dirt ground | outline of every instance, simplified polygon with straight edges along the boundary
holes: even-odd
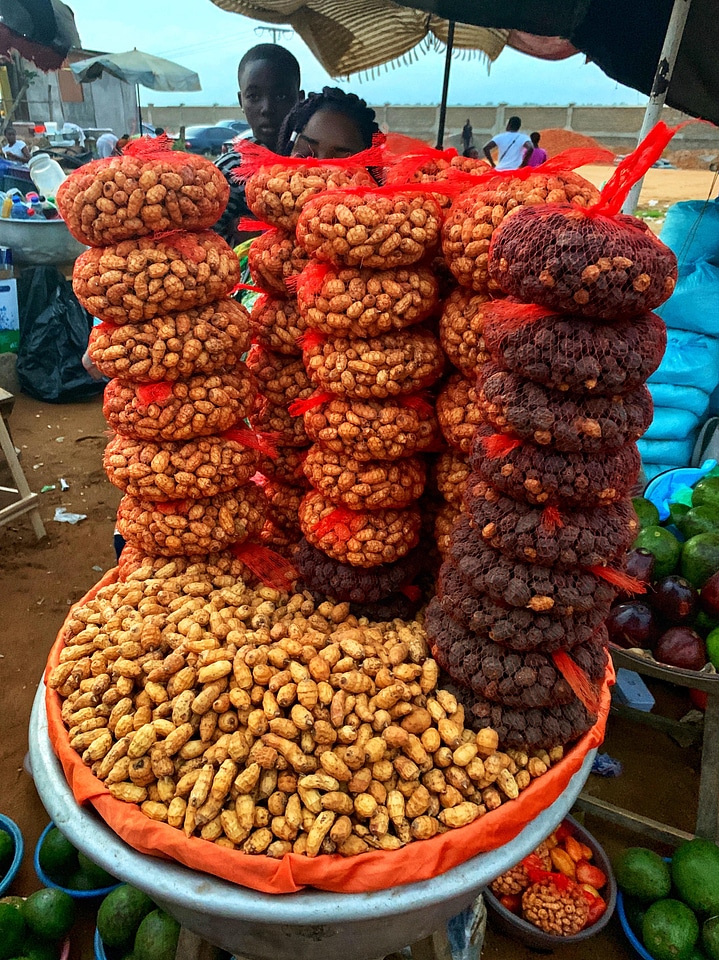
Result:
[[[25,896],[40,886],[32,871],[32,850],[48,819],[22,761],[27,749],[27,727],[32,701],[49,649],[67,611],[114,562],[112,536],[118,493],[107,481],[100,465],[106,437],[99,399],[87,403],[56,406],[40,403],[20,394],[10,419],[14,442],[22,451],[22,463],[34,491],[53,484],[56,488],[40,495],[41,512],[49,537],[36,543],[28,518],[21,518],[0,530],[0,588],[2,620],[0,627],[0,686],[3,708],[2,733],[0,740],[0,811],[16,820],[24,833],[27,851],[20,875],[12,891]],[[605,750],[624,763],[624,775],[614,781],[590,776],[587,792],[691,831],[697,794],[698,750],[682,750],[665,735],[634,725],[612,720]],[[606,931],[591,941],[591,955],[602,960],[628,960],[632,955],[615,917]],[[529,950],[490,930],[483,955],[490,960],[523,960],[532,956]],[[604,824],[587,820],[587,824],[611,854],[637,840]],[[689,709],[689,701],[679,689],[652,687],[663,710],[678,718]],[[92,910],[84,908],[72,959],[91,957]],[[52,520],[58,506],[88,517],[74,526]],[[586,949],[564,947],[560,953],[568,960],[584,960]],[[70,485],[65,494],[60,491],[60,477]]]
[[[0,702],[2,709],[0,733],[0,811],[18,821],[26,841],[26,856],[12,892],[25,896],[40,886],[32,870],[32,850],[48,818],[22,762],[27,749],[27,726],[33,697],[50,647],[68,609],[114,562],[112,535],[119,492],[107,482],[100,462],[107,435],[99,398],[88,403],[53,406],[18,395],[10,421],[14,442],[22,450],[22,463],[32,490],[55,486],[40,496],[41,512],[49,537],[36,543],[29,520],[23,517],[0,529]],[[693,829],[698,791],[699,752],[696,747],[683,749],[665,734],[612,717],[604,750],[624,764],[624,774],[615,780],[591,776],[585,792],[688,831]],[[682,199],[706,199],[716,194],[715,175],[706,171],[649,170],[639,209],[651,211]],[[563,947],[559,954],[567,960],[627,960],[634,956],[615,917],[605,931],[580,948]],[[528,960],[533,952],[489,929],[483,956],[489,960]],[[655,709],[677,719],[691,707],[683,689],[650,683],[658,704]],[[638,842],[637,838],[589,817],[586,824],[612,856],[625,846]],[[83,907],[73,946],[72,960],[90,960],[93,910]],[[52,520],[59,506],[88,517],[74,526]],[[593,167],[582,171],[599,186],[611,175],[611,167]],[[0,486],[10,484],[0,468]],[[61,477],[70,485],[65,493],[60,490]]]

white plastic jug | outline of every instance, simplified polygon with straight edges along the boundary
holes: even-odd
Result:
[[[66,174],[58,162],[45,153],[37,153],[32,156],[28,163],[30,175],[39,193],[45,196],[55,196],[59,186],[66,178]]]

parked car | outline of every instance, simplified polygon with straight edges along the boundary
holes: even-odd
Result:
[[[215,156],[223,152],[223,144],[235,137],[232,131],[228,138],[228,128],[223,126],[198,126],[188,126],[185,131],[185,147],[188,152]]]
[[[249,124],[245,121],[228,119],[230,120],[222,120],[217,122],[214,126],[229,128],[234,131],[235,134],[241,134],[250,129]]]

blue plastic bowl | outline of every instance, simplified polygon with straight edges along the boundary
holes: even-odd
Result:
[[[75,899],[90,899],[104,896],[121,884],[120,881],[108,886],[91,890],[78,890],[63,886],[51,879],[40,866],[39,857],[39,853],[42,843],[49,832],[55,825],[51,821],[41,834],[35,848],[33,861],[36,874],[44,886],[58,889],[63,891]]]
[[[617,893],[616,907],[622,928],[627,938],[637,954],[644,960],[655,960],[652,956],[646,949],[642,943],[633,931],[626,915],[623,894],[619,889]],[[664,857],[664,862],[671,863],[671,858]]]
[[[9,887],[18,871],[23,857],[24,847],[24,842],[20,829],[14,821],[0,813],[0,830],[2,830],[10,835],[14,844],[14,855],[10,866],[7,872],[0,882],[0,896],[4,895],[6,891]]]

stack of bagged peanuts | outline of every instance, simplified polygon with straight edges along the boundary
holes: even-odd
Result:
[[[445,353],[455,370],[442,387],[437,398],[437,417],[450,451],[440,456],[434,472],[435,485],[443,501],[435,522],[435,536],[439,552],[446,554],[453,524],[464,511],[462,493],[470,472],[468,458],[474,434],[483,417],[478,405],[475,384],[476,372],[489,358],[483,338],[484,312],[492,297],[502,296],[502,291],[487,273],[487,256],[493,231],[511,212],[524,206],[564,200],[583,207],[599,195],[590,183],[568,169],[555,173],[529,168],[522,172],[493,173],[484,166],[471,171],[482,180],[464,192],[452,203],[443,226],[442,245],[445,260],[457,285],[444,300],[439,328],[440,340]],[[433,175],[431,164],[422,167],[422,180]],[[451,172],[440,169],[434,176],[439,180],[449,178]],[[408,169],[405,160],[399,169]]]
[[[104,413],[115,434],[107,448],[103,462],[110,481],[125,492],[118,511],[118,530],[128,543],[121,567],[125,574],[154,557],[160,566],[169,558],[189,558],[192,562],[225,552],[259,536],[268,510],[262,489],[251,481],[259,462],[258,437],[240,423],[254,408],[256,381],[241,358],[251,344],[250,318],[245,308],[228,297],[239,279],[239,261],[227,244],[209,229],[226,206],[230,187],[215,166],[202,157],[171,151],[168,141],[143,139],[133,143],[123,155],[93,162],[70,175],[58,192],[58,205],[74,237],[91,246],[76,262],[72,281],[78,300],[103,322],[92,331],[88,353],[99,370],[111,379],[105,391]],[[243,571],[242,563],[215,557],[224,570]]]
[[[259,220],[264,232],[252,242],[247,261],[255,284],[263,292],[254,304],[251,314],[253,347],[246,361],[258,383],[257,399],[249,419],[255,429],[271,433],[276,443],[276,455],[264,457],[259,466],[268,503],[268,514],[261,536],[264,543],[290,557],[302,536],[298,518],[299,504],[309,487],[302,466],[310,443],[302,419],[290,415],[288,408],[293,401],[306,399],[314,390],[303,364],[300,340],[308,325],[298,309],[296,292],[287,284],[309,264],[308,254],[297,241],[295,231],[298,218],[305,203],[320,192],[338,187],[373,183],[364,167],[276,156],[258,144],[242,144],[242,176],[246,183],[246,197],[249,208]]]
[[[640,471],[636,442],[652,420],[652,404],[645,382],[660,362],[667,341],[662,321],[650,311],[670,295],[676,279],[676,258],[639,220],[616,215],[623,197],[614,184],[629,183],[624,169],[600,196],[576,174],[564,174],[565,184],[506,216],[500,202],[492,215],[486,187],[471,191],[451,210],[442,235],[451,270],[479,297],[503,293],[508,299],[486,299],[464,313],[475,354],[475,377],[464,382],[471,388],[479,426],[469,444],[470,473],[463,494],[465,514],[454,523],[436,594],[426,612],[426,627],[433,654],[461,690],[461,698],[474,729],[492,726],[504,747],[547,748],[575,741],[597,721],[600,684],[607,664],[605,618],[619,589],[641,588],[624,574],[624,557],[639,528],[629,495]],[[458,328],[445,309],[445,343]],[[482,222],[483,253],[478,245]]]
[[[436,444],[438,429],[432,405],[420,395],[440,378],[445,363],[438,339],[421,324],[437,305],[437,279],[426,264],[439,242],[441,208],[427,191],[396,187],[340,189],[320,196],[306,204],[298,220],[297,237],[313,261],[296,282],[299,310],[309,328],[303,337],[305,370],[317,392],[290,409],[304,416],[304,426],[313,444],[303,466],[312,488],[300,505],[300,521],[304,537],[294,561],[304,583],[315,592],[360,605],[356,608],[371,618],[411,614],[418,596],[411,586],[428,559],[419,543],[422,520],[418,502],[426,484],[426,466],[421,454]]]

